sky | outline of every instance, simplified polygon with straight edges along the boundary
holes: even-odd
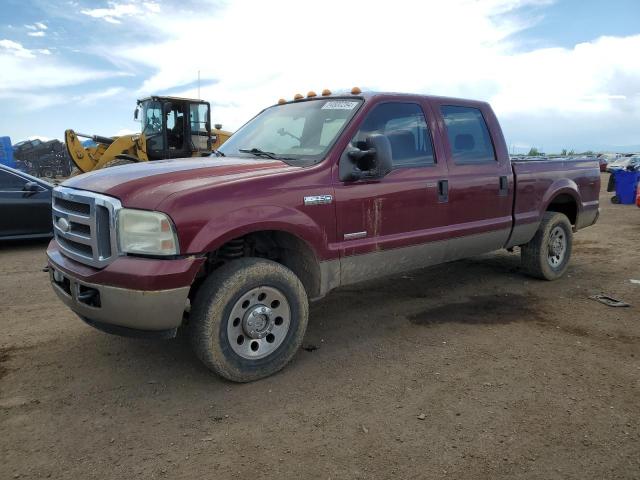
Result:
[[[335,92],[358,86],[364,90],[393,91],[464,97],[490,101],[500,120],[511,152],[522,153],[533,147],[551,153],[562,149],[640,151],[640,0],[433,0],[388,2],[351,0],[312,2],[301,0],[238,1],[206,0],[0,0],[0,136],[9,135],[14,143],[27,138],[63,138],[64,129],[109,136],[140,130],[133,118],[136,99],[152,94],[197,97],[200,71],[200,97],[212,103],[212,123],[221,123],[225,129],[235,130],[262,109],[297,93],[328,88]]]

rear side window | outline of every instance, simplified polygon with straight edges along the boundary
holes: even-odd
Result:
[[[361,148],[368,135],[381,134],[387,136],[391,145],[393,164],[394,168],[409,167],[417,167],[434,164],[435,160],[430,133],[422,109],[418,104],[410,103],[385,103],[377,106],[367,115],[356,135],[352,140],[353,146]]]
[[[25,185],[26,181],[20,177],[11,173],[3,171],[0,171],[0,191],[21,191]]]
[[[496,160],[495,152],[484,117],[479,109],[470,107],[456,106],[442,106],[441,111],[445,124],[454,162],[458,164],[470,164],[491,162]]]

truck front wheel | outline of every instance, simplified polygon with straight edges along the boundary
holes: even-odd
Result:
[[[213,272],[200,287],[195,297],[189,323],[189,331],[192,345],[196,354],[206,366],[224,378],[237,382],[248,382],[268,376],[282,369],[290,360],[301,345],[308,321],[308,299],[302,283],[292,271],[273,261],[256,258],[243,258],[228,263]]]
[[[526,244],[521,246],[521,262],[526,273],[534,277],[547,280],[555,280],[561,277],[567,270],[572,250],[572,229],[570,221],[564,214],[551,211],[545,213],[538,229],[532,240]]]

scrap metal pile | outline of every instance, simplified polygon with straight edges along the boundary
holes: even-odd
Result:
[[[72,166],[70,157],[64,144],[58,140],[43,141],[39,139],[26,140],[13,145],[13,156],[15,160],[17,168],[37,177],[54,178],[58,176],[66,177],[70,174]]]

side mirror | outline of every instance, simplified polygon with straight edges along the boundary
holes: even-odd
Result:
[[[139,106],[137,106],[134,112],[134,121],[137,121],[139,117]]]
[[[355,181],[362,179],[377,179],[386,176],[392,169],[392,152],[390,143],[387,137],[381,134],[374,134],[367,137],[361,148],[353,148],[345,150],[339,165],[339,179],[346,182]]]
[[[28,181],[30,182],[26,182],[23,186],[22,191],[26,193],[36,193],[40,191],[41,187],[36,182]]]

